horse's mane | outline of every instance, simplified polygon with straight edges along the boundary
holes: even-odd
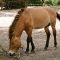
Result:
[[[18,20],[19,20],[20,15],[21,15],[24,10],[25,9],[22,9],[18,11],[17,15],[16,15],[14,20],[11,25],[9,29],[9,39],[11,39],[14,31],[16,25]]]

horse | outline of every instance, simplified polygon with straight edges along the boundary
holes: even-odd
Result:
[[[32,46],[31,52],[34,52],[35,47],[32,39],[32,30],[35,29],[39,29],[44,28],[45,32],[46,32],[47,38],[46,42],[45,49],[47,49],[49,45],[50,33],[49,28],[47,27],[51,26],[53,32],[54,40],[54,47],[57,47],[56,34],[56,28],[55,27],[56,23],[56,19],[57,17],[59,21],[60,19],[60,14],[57,12],[56,11],[54,8],[48,7],[37,7],[33,8],[25,8],[23,12],[21,13],[17,13],[17,15],[16,16],[18,16],[16,20],[16,17],[15,17],[14,21],[15,20],[17,21],[16,22],[14,25],[12,22],[12,26],[11,24],[9,32],[10,43],[8,52],[10,56],[11,54],[11,56],[14,55],[19,49],[20,47],[21,49],[21,38],[20,40],[23,31],[25,31],[27,35],[27,47],[25,52],[28,53],[29,51],[29,45],[31,42],[31,48]]]

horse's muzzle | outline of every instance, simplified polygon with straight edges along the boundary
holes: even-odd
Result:
[[[10,51],[9,50],[8,55],[13,56],[15,55],[15,52],[14,51]]]

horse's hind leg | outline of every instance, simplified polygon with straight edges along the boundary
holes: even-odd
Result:
[[[46,51],[49,45],[50,33],[49,29],[47,28],[49,27],[46,27],[44,28],[46,33],[47,37],[45,48]]]
[[[56,28],[54,27],[52,27],[54,39],[54,47],[57,47],[56,35]]]

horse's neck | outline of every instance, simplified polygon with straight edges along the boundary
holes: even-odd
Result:
[[[14,34],[17,36],[21,36],[22,33],[24,29],[24,21],[22,20],[18,20],[17,24],[16,25],[14,30]]]

